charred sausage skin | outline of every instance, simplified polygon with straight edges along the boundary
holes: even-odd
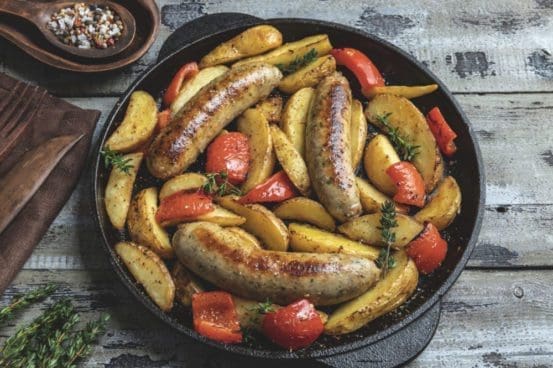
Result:
[[[360,215],[362,209],[351,161],[351,149],[349,139],[352,99],[350,86],[346,78],[341,74],[336,72],[322,80],[318,86],[311,106],[306,127],[306,157],[309,174],[312,180],[315,191],[319,199],[332,216],[342,223]]]
[[[233,68],[201,89],[177,114],[171,123],[160,132],[154,139],[149,149],[147,157],[147,165],[152,175],[162,179],[167,179],[181,173],[197,160],[200,153],[204,151],[211,140],[218,135],[223,128],[245,110],[267,96],[278,84],[282,76],[279,69],[269,64],[263,63],[254,63]]]
[[[285,252],[280,252],[242,246],[240,238],[216,224],[204,222],[198,222],[181,225],[171,240],[178,259],[189,269],[222,289],[245,298],[257,300],[270,300],[279,304],[287,304],[302,298],[307,298],[316,305],[331,305],[352,299],[366,291],[378,280],[380,273],[374,262],[364,258],[341,254],[328,254]]]

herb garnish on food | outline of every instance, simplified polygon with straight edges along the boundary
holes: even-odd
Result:
[[[270,313],[275,311],[273,305],[273,303],[268,299],[267,298],[265,302],[259,302],[255,308],[253,309],[259,314],[265,314]]]
[[[124,159],[122,154],[112,150],[106,147],[106,148],[100,151],[100,153],[104,159],[104,164],[107,169],[112,166],[117,168],[123,172],[130,175],[130,171],[133,167],[133,165],[128,163],[132,160],[130,158]]]
[[[240,189],[228,181],[228,172],[222,172],[220,173],[206,173],[207,181],[202,187],[202,190],[207,194],[215,194],[219,196],[223,196],[232,194],[237,195],[243,195]]]
[[[296,57],[291,63],[287,65],[283,64],[276,64],[276,67],[279,68],[284,75],[289,75],[313,62],[317,57],[317,49],[313,48],[302,56]]]
[[[382,269],[383,276],[385,276],[389,269],[394,268],[396,263],[394,257],[390,255],[390,251],[391,245],[396,241],[396,234],[391,230],[399,225],[396,220],[396,211],[394,203],[390,201],[387,201],[381,205],[381,210],[380,227],[377,228],[381,231],[381,236],[387,247],[382,249],[376,262],[377,266]]]
[[[391,112],[384,115],[376,115],[376,117],[381,124],[386,128],[386,132],[392,144],[400,156],[401,160],[406,161],[412,161],[419,152],[420,146],[412,144],[408,142],[408,137],[402,137],[399,132],[399,129],[392,127],[389,122],[388,117],[392,114]]]
[[[70,300],[65,298],[50,306],[43,314],[36,318],[29,324],[18,329],[16,333],[5,341],[0,351],[0,367],[76,367],[75,362],[91,352],[92,345],[100,335],[104,333],[106,324],[110,315],[103,315],[96,321],[91,321],[81,330],[76,330],[75,327],[79,321],[79,316]],[[32,291],[23,296],[16,297],[11,304],[0,311],[3,322],[10,318],[13,312],[49,295],[55,290],[56,286],[48,285],[48,286]]]

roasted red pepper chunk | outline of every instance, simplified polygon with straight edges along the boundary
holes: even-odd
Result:
[[[441,265],[446,256],[448,246],[446,241],[441,236],[437,228],[432,223],[428,222],[421,234],[407,245],[407,253],[414,261],[419,271],[424,274],[428,274],[432,272]]]
[[[239,322],[232,297],[229,293],[222,291],[212,291],[197,293],[192,296],[192,302],[193,322],[195,330],[200,334],[210,339],[224,343],[239,343],[243,340]]]
[[[199,68],[196,62],[189,62],[191,63],[184,64],[175,75],[169,85],[163,97],[164,106],[168,106],[175,100],[179,93],[185,80],[191,78],[199,72]]]
[[[446,121],[443,115],[438,107],[435,107],[431,110],[430,110],[426,117],[429,127],[433,134],[442,153],[449,157],[450,157],[458,150],[453,140],[458,136],[449,125]]]
[[[369,91],[372,87],[379,86],[384,86],[385,81],[381,73],[371,60],[365,54],[358,50],[353,48],[338,48],[332,50],[331,53],[334,57],[338,65],[343,65],[354,74],[361,86],[362,92],[365,97],[369,97],[371,95]]]
[[[393,198],[396,202],[409,205],[413,205],[419,207],[423,207],[425,203],[425,186],[423,178],[412,163],[405,161],[401,161],[390,166],[386,171],[386,172],[396,186],[397,191]]]
[[[251,189],[248,193],[239,199],[239,203],[245,204],[252,203],[279,202],[296,196],[296,191],[294,186],[284,171],[279,171],[264,182]]]
[[[193,191],[195,192],[178,192],[163,199],[160,204],[156,214],[156,221],[163,225],[173,224],[200,216],[214,210],[214,206],[211,197],[206,195],[202,192]]]
[[[239,132],[229,132],[217,136],[208,147],[207,151],[206,172],[217,173],[226,173],[227,179],[231,184],[236,185],[241,184],[246,178],[249,170],[250,156],[250,150],[248,137],[244,134]]]

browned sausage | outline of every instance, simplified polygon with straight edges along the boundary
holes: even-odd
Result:
[[[156,136],[150,147],[147,157],[147,165],[151,173],[156,177],[166,179],[181,173],[189,167],[223,128],[247,108],[264,98],[277,86],[282,76],[278,68],[266,63],[255,63],[233,68],[201,89],[181,110],[171,123]]]

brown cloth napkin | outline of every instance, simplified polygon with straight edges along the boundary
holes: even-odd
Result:
[[[88,155],[93,131],[100,112],[96,110],[84,110],[51,95],[47,95],[42,101],[41,105],[19,143],[4,161],[0,162],[0,178],[4,175],[16,164],[22,154],[53,137],[69,134],[84,134],[83,138],[64,156],[43,184],[17,216],[0,235],[0,293],[3,292],[17,274],[70,196],[77,182]],[[6,97],[18,81],[0,72],[0,101]]]

